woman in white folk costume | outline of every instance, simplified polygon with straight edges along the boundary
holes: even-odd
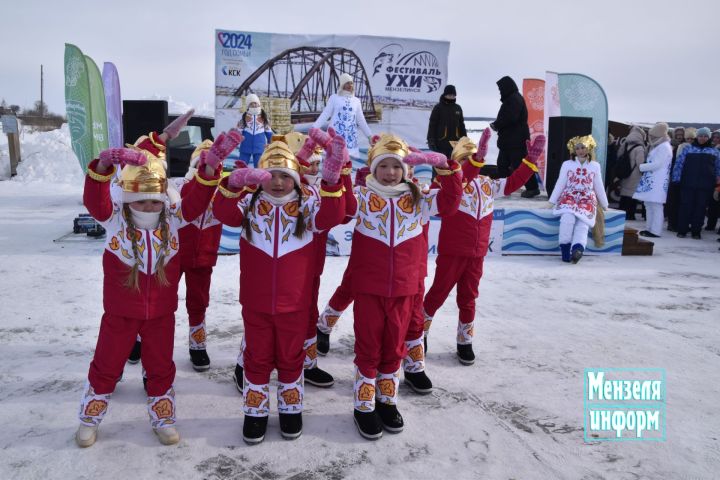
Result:
[[[328,155],[323,167],[323,180],[318,200],[303,193],[298,160],[285,142],[273,141],[259,158],[259,168],[239,168],[221,182],[213,202],[213,212],[224,225],[243,227],[240,242],[240,299],[244,329],[243,378],[244,413],[243,438],[248,445],[262,442],[265,437],[269,412],[269,386],[271,371],[277,370],[278,385],[277,396],[281,435],[287,439],[297,438],[302,434],[304,344],[308,323],[316,248],[314,232],[330,229],[345,217],[343,186],[339,181],[343,158],[347,156],[342,138],[336,137],[328,149]]]
[[[314,124],[313,128],[324,128],[327,124],[334,129],[345,140],[349,154],[354,158],[360,158],[358,135],[358,128],[369,140],[372,134],[364,117],[360,99],[354,95],[354,86],[353,77],[346,73],[342,73],[339,78],[339,85],[337,93],[330,96],[325,107]]]
[[[175,318],[180,270],[178,230],[206,210],[216,186],[222,161],[237,145],[240,134],[232,132],[220,135],[211,149],[203,155],[191,192],[176,203],[170,202],[165,168],[162,161],[165,149],[164,140],[172,135],[152,133],[142,137],[130,148],[114,148],[103,151],[89,166],[85,183],[84,204],[95,219],[103,225],[107,232],[103,261],[103,314],[94,355],[81,401],[79,415],[80,425],[75,436],[78,446],[87,447],[95,443],[99,426],[107,412],[110,398],[138,333],[143,339],[142,362],[147,374],[147,408],[151,424],[161,443],[169,445],[179,442],[179,435],[176,429],[173,350]],[[121,176],[121,202],[111,199],[110,183],[119,165],[124,165]]]
[[[672,159],[672,149],[668,135],[668,125],[664,123],[658,123],[649,130],[649,153],[645,163],[639,165],[639,170],[643,174],[632,198],[644,202],[646,213],[646,229],[639,232],[641,236],[656,238],[661,236],[664,222],[664,207],[667,197]]]
[[[560,217],[559,242],[563,262],[577,263],[582,257],[586,246],[589,229],[595,226],[597,208],[608,209],[608,202],[602,179],[602,171],[599,163],[593,160],[596,143],[591,135],[574,137],[566,144],[573,158],[563,162],[557,182],[549,199],[550,203],[554,204],[553,213]]]

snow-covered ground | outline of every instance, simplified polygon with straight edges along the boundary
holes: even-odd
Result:
[[[95,344],[102,308],[101,241],[52,242],[72,230],[72,219],[83,210],[81,203],[81,173],[69,147],[67,130],[23,136],[23,161],[14,180],[0,182],[0,428],[0,478],[127,478],[356,479],[378,478],[623,479],[717,478],[720,461],[718,400],[720,361],[720,253],[713,233],[699,241],[668,236],[657,240],[653,257],[587,257],[577,265],[562,264],[558,257],[526,256],[488,257],[481,286],[475,338],[476,365],[462,367],[455,358],[456,308],[453,295],[437,314],[429,339],[428,372],[436,386],[432,395],[418,396],[402,385],[399,407],[406,421],[405,431],[370,443],[359,436],[352,421],[352,311],[344,315],[332,337],[330,354],[319,364],[336,376],[336,384],[326,391],[307,386],[303,436],[293,442],[281,440],[274,401],[267,439],[254,448],[243,444],[241,398],[231,379],[243,327],[238,302],[238,257],[221,257],[215,270],[208,314],[210,370],[204,374],[192,371],[187,352],[187,316],[182,307],[177,314],[175,352],[180,445],[162,447],[152,433],[147,418],[140,365],[127,366],[93,448],[79,449],[74,442],[78,402]],[[583,438],[583,369],[593,367],[658,367],[667,371],[667,442],[585,442]],[[340,280],[347,258],[328,258],[319,299],[323,307]],[[433,279],[435,263],[431,260],[427,287]]]

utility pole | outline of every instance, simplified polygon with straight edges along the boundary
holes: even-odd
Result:
[[[41,63],[41,68],[40,89],[40,116],[44,118],[44,110],[43,89],[43,66]]]

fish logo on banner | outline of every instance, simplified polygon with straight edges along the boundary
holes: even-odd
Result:
[[[420,93],[426,87],[425,93],[430,93],[439,90],[442,84],[443,75],[440,69],[440,63],[434,54],[426,50],[405,53],[403,47],[397,43],[393,43],[380,48],[373,61],[373,77],[381,73],[385,75],[386,82],[385,87],[385,92],[411,92]]]

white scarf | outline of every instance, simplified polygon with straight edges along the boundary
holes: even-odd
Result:
[[[256,116],[260,115],[262,110],[261,107],[252,107],[248,108],[248,113],[251,115]]]
[[[341,88],[338,92],[338,94],[339,96],[350,97],[354,96],[354,92],[349,91],[342,89]]]
[[[144,212],[136,210],[131,207],[130,208],[133,223],[137,228],[147,230],[154,230],[158,227],[160,215],[161,212]]]
[[[297,200],[298,196],[297,191],[294,190],[288,194],[281,197],[275,197],[264,191],[260,195],[261,198],[278,207],[282,206],[289,202]]]
[[[385,197],[396,198],[410,191],[410,188],[406,181],[402,181],[394,186],[389,186],[383,185],[375,179],[373,175],[368,175],[366,178],[366,185],[368,189],[381,196]]]
[[[303,175],[307,182],[309,186],[314,186],[319,184],[321,180],[321,175],[319,174],[312,175],[308,174]]]

